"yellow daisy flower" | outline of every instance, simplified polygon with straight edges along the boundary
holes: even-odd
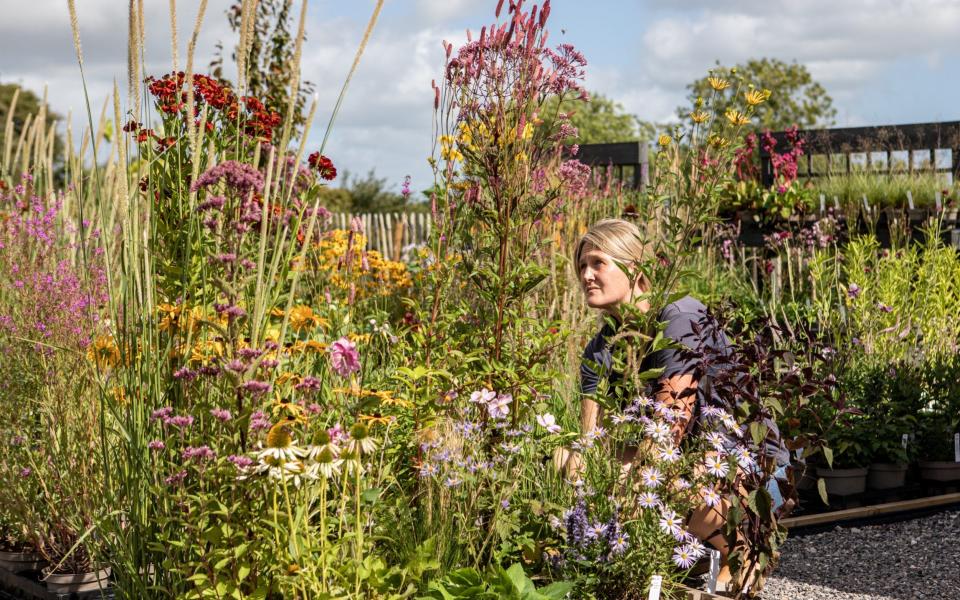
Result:
[[[730,87],[730,82],[722,78],[712,76],[708,78],[708,82],[711,87],[712,88],[717,91],[721,91]]]
[[[735,126],[741,126],[749,123],[749,118],[745,114],[733,109],[729,109],[725,112],[725,116],[730,123]]]
[[[710,114],[704,111],[695,111],[690,115],[691,119],[694,123],[701,124],[705,122],[710,119]]]
[[[662,147],[666,147],[670,145],[672,139],[669,135],[665,134],[661,134],[658,139],[658,145]]]
[[[748,105],[755,106],[764,102],[770,97],[772,92],[768,89],[756,90],[755,89],[744,92],[745,99]]]

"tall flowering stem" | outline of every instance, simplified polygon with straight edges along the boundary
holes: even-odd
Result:
[[[531,292],[549,273],[530,259],[543,242],[535,234],[539,221],[550,212],[566,186],[582,186],[590,171],[576,160],[565,160],[565,146],[578,135],[566,114],[545,108],[550,97],[588,99],[581,85],[586,59],[570,44],[548,47],[547,21],[551,10],[549,1],[524,11],[523,0],[510,3],[505,20],[482,28],[478,37],[456,50],[446,42],[447,63],[441,85],[435,85],[437,142],[433,162],[437,179],[431,206],[437,232],[437,255],[445,262],[457,264],[470,286],[483,328],[489,327],[489,356],[491,372],[510,354],[517,354],[524,345],[521,314]],[[454,256],[448,249],[452,247],[463,250]],[[511,389],[516,382],[503,382]]]

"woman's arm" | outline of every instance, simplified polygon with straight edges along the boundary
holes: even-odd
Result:
[[[598,403],[587,397],[581,397],[581,411],[580,416],[581,434],[585,435],[596,428],[600,417],[600,408]]]
[[[663,378],[659,381],[658,391],[655,396],[655,400],[662,402],[667,406],[678,409],[679,419],[673,422],[671,430],[675,444],[679,444],[693,415],[696,398],[697,383],[692,374],[680,374],[669,377]]]

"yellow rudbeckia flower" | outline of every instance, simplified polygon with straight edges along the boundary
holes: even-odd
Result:
[[[704,111],[695,111],[690,115],[691,119],[694,123],[700,124],[706,122],[710,118],[710,114]]]
[[[665,147],[669,146],[672,141],[672,139],[669,135],[665,134],[661,134],[658,139],[658,146]]]

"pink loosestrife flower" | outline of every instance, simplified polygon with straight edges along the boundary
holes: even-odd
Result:
[[[331,365],[335,372],[342,377],[347,377],[351,374],[360,370],[360,365],[359,354],[354,343],[344,336],[331,344],[329,349],[330,355]]]

